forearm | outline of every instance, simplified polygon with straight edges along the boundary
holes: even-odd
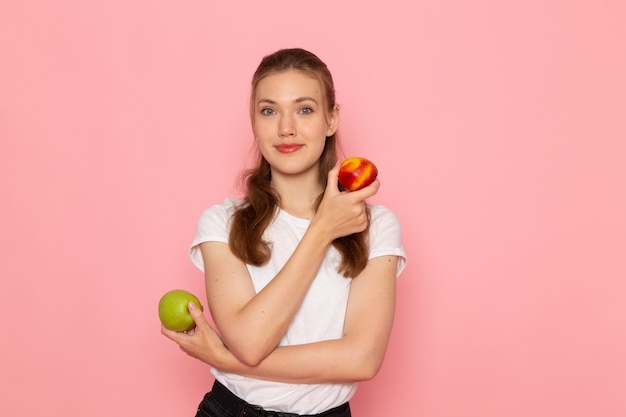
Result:
[[[250,366],[243,363],[225,349],[219,362],[212,364],[219,370],[253,378],[289,383],[305,384],[328,383],[348,383],[368,380],[374,377],[381,366],[385,354],[386,342],[383,347],[369,348],[359,347],[348,339],[339,339],[300,345],[281,347],[277,348],[256,366]]]
[[[321,383],[350,382],[371,379],[378,371],[383,361],[392,327],[395,307],[395,292],[397,260],[396,256],[383,256],[371,260],[364,272],[352,282],[343,333],[341,339],[277,348],[256,366],[247,366],[231,359],[225,363],[223,370],[251,377],[295,383]]]
[[[256,365],[274,350],[284,335],[300,307],[315,277],[332,242],[335,238],[364,230],[368,223],[367,211],[363,200],[375,192],[376,186],[364,194],[358,194],[363,191],[341,194],[336,189],[336,181],[334,181],[335,192],[328,191],[299,244],[284,265],[260,292],[255,292],[244,264],[223,248],[216,250],[203,250],[209,306],[216,325],[226,344],[239,360],[249,365]]]
[[[281,270],[259,293],[252,296],[243,304],[228,311],[228,306],[211,309],[219,330],[228,346],[243,362],[254,365],[264,358],[277,346],[296,314],[322,262],[330,243],[329,239],[314,230],[307,232],[294,252]],[[216,296],[215,302],[224,302],[226,298],[207,287],[207,292]]]

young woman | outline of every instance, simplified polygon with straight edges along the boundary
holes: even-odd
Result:
[[[367,205],[366,199],[375,195],[381,184],[378,180],[360,191],[349,192],[338,189],[338,156],[337,131],[339,116],[332,77],[326,65],[316,55],[301,49],[283,49],[265,57],[254,74],[250,100],[250,117],[258,148],[258,165],[245,173],[245,198],[237,200],[229,198],[205,211],[200,218],[195,239],[190,248],[191,259],[205,274],[208,307],[217,331],[211,327],[199,309],[189,306],[197,327],[186,333],[178,333],[162,328],[162,332],[177,343],[184,352],[210,365],[216,382],[199,406],[197,417],[280,416],[350,416],[349,402],[359,381],[373,379],[382,364],[393,322],[395,301],[395,280],[405,266],[405,254],[401,242],[401,230],[396,216],[382,205]]]

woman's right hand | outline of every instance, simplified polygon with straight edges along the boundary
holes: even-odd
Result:
[[[377,178],[373,183],[368,186],[356,191],[340,191],[338,184],[338,176],[340,164],[339,162],[329,171],[325,193],[319,208],[312,222],[311,226],[320,227],[327,233],[331,241],[337,238],[364,231],[367,227],[368,221],[365,200],[375,195],[380,187],[380,182]]]
[[[378,181],[363,189],[352,192],[339,191],[338,182],[339,163],[330,172],[324,197],[308,229],[285,264],[263,289],[256,292],[246,266],[242,261],[234,256],[227,244],[220,242],[206,242],[200,245],[204,264],[207,299],[213,319],[228,350],[240,363],[255,367],[276,348],[287,331],[322,263],[329,247],[336,238],[363,231],[367,228],[368,220],[365,199],[376,194],[379,187]]]
[[[200,360],[214,367],[223,367],[225,362],[225,358],[230,358],[232,355],[225,346],[219,334],[212,328],[201,310],[196,307],[195,303],[191,302],[188,305],[189,312],[194,321],[195,325],[193,328],[185,332],[178,332],[161,327],[162,334],[177,343],[182,351],[190,356]]]

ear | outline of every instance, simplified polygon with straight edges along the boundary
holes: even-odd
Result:
[[[339,123],[340,116],[339,113],[340,106],[339,105],[335,105],[335,106],[328,116],[328,128],[326,134],[327,137],[331,136],[337,131]]]

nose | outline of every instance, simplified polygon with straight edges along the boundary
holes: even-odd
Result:
[[[292,118],[286,115],[281,118],[279,124],[279,135],[282,137],[286,137],[295,136],[296,132],[295,122]]]

